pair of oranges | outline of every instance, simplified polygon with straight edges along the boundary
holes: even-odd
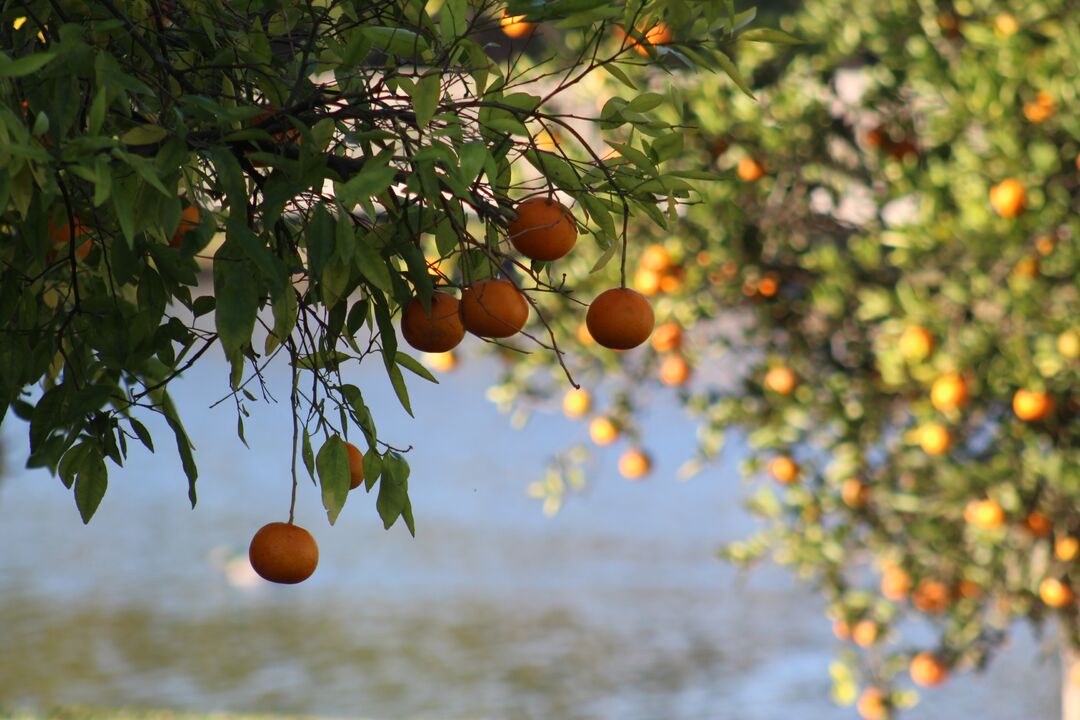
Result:
[[[290,522],[271,522],[258,530],[252,539],[249,548],[249,560],[256,573],[268,581],[280,584],[297,584],[309,578],[314,572],[318,563],[319,553],[317,543],[309,531]],[[354,490],[364,483],[365,477],[362,452],[353,444],[346,442],[350,474],[350,490]]]

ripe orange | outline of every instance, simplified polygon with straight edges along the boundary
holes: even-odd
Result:
[[[1042,235],[1036,239],[1036,250],[1038,254],[1045,257],[1051,255],[1057,246],[1057,238],[1053,235]],[[1038,270],[1038,263],[1036,261],[1035,269],[1037,273]]]
[[[853,509],[858,509],[863,507],[868,503],[870,495],[870,490],[868,486],[857,478],[849,478],[843,483],[841,491],[841,497],[844,503],[849,507]]]
[[[768,470],[775,480],[782,484],[788,485],[796,482],[798,478],[800,471],[798,464],[791,458],[787,456],[781,456],[774,459],[769,463]]]
[[[692,373],[692,369],[688,361],[681,355],[677,354],[673,354],[665,357],[662,361],[658,372],[658,376],[662,384],[672,387],[680,387],[687,383]]]
[[[636,290],[646,296],[650,297],[655,295],[660,291],[661,287],[662,277],[660,273],[646,268],[639,268],[636,272],[633,279],[633,285]]]
[[[640,267],[659,273],[667,272],[672,266],[672,261],[669,253],[664,246],[657,244],[652,244],[645,249],[641,256],[639,263]]]
[[[843,620],[837,620],[833,622],[832,629],[834,635],[838,640],[847,641],[852,638],[852,629],[849,623]]]
[[[79,260],[85,260],[91,249],[93,243],[92,239],[79,240],[88,234],[89,229],[79,218],[75,218],[73,232],[71,224],[66,223],[62,226],[54,224],[50,219],[47,224],[47,229],[54,246],[65,245],[70,242],[75,242],[75,257]],[[47,261],[52,262],[63,253],[66,257],[66,248],[62,249],[49,250]]]
[[[425,310],[419,297],[414,297],[408,304],[401,316],[401,332],[407,343],[414,348],[423,352],[434,353],[446,352],[457,346],[464,337],[465,331],[460,314],[460,304],[458,299],[446,293],[436,291],[431,298],[430,314]]]
[[[201,222],[201,211],[198,205],[192,205],[185,207],[182,211],[180,221],[175,231],[170,240],[169,245],[174,248],[180,246],[185,235],[189,232],[197,228]]]
[[[949,676],[949,668],[935,653],[924,651],[915,656],[910,663],[909,670],[913,682],[923,687],[932,687],[942,684]]]
[[[933,384],[931,390],[931,402],[936,409],[943,412],[949,412],[963,408],[967,404],[969,397],[966,383],[961,376],[954,374],[949,374],[938,378]]]
[[[763,383],[766,389],[782,395],[789,395],[793,393],[798,383],[798,378],[794,372],[789,368],[782,366],[771,368],[765,375]]]
[[[681,268],[676,268],[660,274],[660,291],[669,294],[678,292],[683,287],[682,278],[684,274]]]
[[[1005,521],[1005,514],[1003,509],[997,501],[992,499],[970,501],[965,508],[964,515],[965,523],[984,529],[991,530],[1001,527]]]
[[[745,182],[755,182],[761,179],[765,173],[763,166],[754,159],[748,157],[742,159],[738,164],[736,172],[739,178]]]
[[[893,601],[898,602],[906,599],[910,591],[912,584],[912,579],[910,575],[898,566],[890,564],[883,567],[883,574],[880,587],[883,596]]]
[[[1039,590],[1039,594],[1042,601],[1049,607],[1059,609],[1071,605],[1075,599],[1075,594],[1069,585],[1062,581],[1055,578],[1046,578],[1040,583]]]
[[[318,548],[314,539],[308,531],[291,523],[273,522],[264,526],[254,535],[249,548],[249,559],[253,568],[260,576],[269,581],[284,584],[295,584],[306,580],[315,571],[318,561]]]
[[[973,599],[978,599],[982,597],[984,593],[983,588],[977,583],[973,581],[965,579],[960,581],[956,588],[955,594],[960,598]]]
[[[652,332],[655,320],[653,310],[649,302],[640,292],[627,288],[612,288],[601,293],[589,306],[586,317],[586,323],[591,334],[598,344],[608,348],[622,350],[633,348],[645,342]]]
[[[911,595],[912,604],[918,610],[927,614],[940,614],[948,609],[951,599],[951,593],[948,587],[940,581],[924,578],[917,585]]]
[[[508,226],[509,238],[514,247],[523,255],[533,260],[548,261],[559,259],[569,253],[577,240],[577,227],[569,210],[559,202],[547,197],[534,197],[517,204],[515,219]]]
[[[356,489],[363,484],[365,479],[364,464],[364,458],[363,454],[356,446],[351,443],[345,442],[349,460],[350,476],[350,490]]]
[[[450,372],[456,367],[458,362],[457,355],[452,351],[426,354],[424,358],[425,363],[432,369],[438,372]]]
[[[510,281],[501,279],[491,279],[477,282],[467,287],[463,291],[459,309],[462,323],[465,329],[480,337],[497,338],[504,338],[512,336],[521,330],[527,322],[529,314],[529,305],[521,291]]]
[[[881,148],[886,142],[888,140],[884,126],[877,126],[867,131],[865,138],[865,142],[868,147],[876,150]]]
[[[1026,188],[1017,179],[1009,178],[993,186],[990,191],[990,202],[994,210],[1001,216],[1005,218],[1015,218],[1024,210],[1026,203]]]
[[[852,630],[852,638],[856,645],[866,648],[875,644],[879,638],[880,634],[880,627],[875,621],[868,619],[858,621]]]
[[[652,466],[652,462],[649,456],[641,450],[635,449],[629,449],[619,458],[618,467],[620,474],[625,478],[631,480],[641,479],[650,472]]]
[[[1045,420],[1053,414],[1055,407],[1053,398],[1045,392],[1020,389],[1014,394],[1013,405],[1014,412],[1019,419],[1026,422],[1037,422]]]
[[[1017,262],[1013,269],[1012,273],[1014,277],[1019,278],[1029,279],[1037,277],[1039,273],[1039,260],[1034,257],[1026,257]]]
[[[926,328],[919,325],[914,325],[906,327],[898,340],[899,351],[906,360],[913,363],[924,361],[930,356],[934,348],[934,339],[932,335]]]
[[[598,417],[593,419],[589,426],[590,437],[595,444],[602,446],[608,445],[616,441],[621,433],[618,427],[610,418],[604,417]]]
[[[1026,531],[1036,538],[1042,538],[1049,537],[1052,531],[1052,522],[1046,515],[1038,511],[1032,511],[1024,520],[1023,524]]]
[[[779,280],[777,274],[769,272],[765,274],[760,281],[757,289],[759,294],[764,297],[770,298],[775,296],[779,288]]]
[[[515,38],[523,37],[533,31],[537,24],[525,21],[525,15],[509,15],[504,11],[500,21],[500,25],[503,31],[508,37]]]
[[[665,45],[671,42],[673,36],[669,27],[664,22],[659,22],[648,30],[642,33],[645,42],[643,44],[633,37],[628,35],[627,45],[632,48],[641,55],[647,57],[649,53],[648,47]]]
[[[1056,558],[1064,562],[1072,562],[1080,553],[1080,539],[1068,536],[1064,536],[1056,539],[1054,547],[1054,553]]]
[[[572,388],[566,392],[563,398],[562,403],[563,412],[568,418],[575,419],[582,417],[587,414],[591,407],[592,401],[592,397],[588,390],[581,388]]]
[[[651,343],[654,349],[658,352],[669,352],[678,350],[682,347],[683,341],[683,331],[679,324],[674,322],[667,322],[657,327],[652,336]]]
[[[874,687],[870,687],[865,689],[859,697],[856,706],[857,712],[863,720],[885,720],[889,715],[889,707],[886,695],[881,689]]]
[[[272,104],[266,104],[264,111],[252,119],[252,127],[258,127],[270,120],[275,120],[274,124],[289,124],[284,120],[284,116],[277,117],[279,112],[278,108]],[[275,141],[280,144],[291,144],[298,145],[302,144],[302,135],[299,130],[290,126],[285,130],[276,133],[272,136]],[[261,161],[252,161],[252,165],[256,167],[264,167],[265,163]]]
[[[918,431],[918,441],[920,446],[928,455],[937,456],[947,453],[952,443],[952,438],[947,428],[940,424],[936,423],[929,423],[920,427]]]

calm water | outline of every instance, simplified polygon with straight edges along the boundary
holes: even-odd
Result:
[[[827,665],[836,646],[816,596],[774,568],[743,575],[713,559],[716,546],[753,528],[738,499],[744,490],[733,467],[742,450],[736,441],[721,465],[684,484],[674,472],[693,447],[693,429],[673,403],[660,399],[646,424],[659,471],[649,481],[633,485],[618,478],[614,467],[619,448],[599,452],[587,496],[572,499],[555,519],[545,520],[523,489],[540,474],[549,453],[581,438],[584,428],[553,413],[540,414],[518,432],[483,397],[496,366],[472,357],[438,387],[413,383],[414,421],[401,412],[376,362],[349,379],[361,386],[388,441],[413,445],[411,489],[419,534],[413,540],[400,525],[384,533],[368,496],[353,494],[335,528],[326,523],[315,488],[301,485],[298,521],[313,531],[321,547],[321,564],[312,580],[292,588],[248,584],[244,555],[249,537],[261,524],[287,516],[290,425],[286,406],[258,404],[247,424],[248,451],[235,436],[235,417],[229,404],[207,410],[227,389],[221,362],[192,373],[175,392],[201,460],[200,505],[191,512],[173,443],[161,433],[154,456],[135,446],[126,469],[113,472],[109,491],[90,527],[82,526],[69,491],[44,473],[21,470],[27,427],[10,421],[3,427],[8,475],[0,485],[0,708],[40,709],[67,704],[293,713],[386,719],[521,718],[711,720],[838,720],[855,714],[830,704]],[[1059,714],[1057,665],[1024,631],[984,676],[964,676],[927,696],[909,718],[1052,718]],[[278,396],[285,399],[288,384],[280,370],[270,375]]]

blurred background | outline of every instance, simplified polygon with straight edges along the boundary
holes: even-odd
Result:
[[[4,477],[0,487],[0,716],[39,717],[59,707],[161,709],[382,719],[473,718],[828,720],[854,716],[829,702],[829,664],[836,647],[820,599],[775,566],[742,573],[714,558],[715,548],[754,529],[739,499],[748,493],[734,467],[746,452],[740,438],[732,438],[721,463],[686,483],[676,479],[676,468],[694,449],[694,427],[670,397],[659,394],[642,421],[657,468],[648,481],[630,484],[615,473],[619,446],[597,451],[588,493],[548,520],[525,492],[552,452],[580,438],[585,429],[549,409],[516,432],[484,397],[499,362],[466,354],[463,364],[437,386],[411,382],[415,421],[402,412],[381,369],[372,363],[354,376],[388,440],[417,446],[409,455],[417,538],[400,525],[384,532],[372,507],[374,497],[354,492],[335,527],[327,525],[317,490],[306,481],[300,488],[298,522],[311,530],[320,544],[320,567],[309,581],[297,587],[271,586],[254,577],[246,558],[247,541],[263,523],[288,517],[290,417],[285,405],[261,403],[245,427],[250,450],[237,441],[233,407],[207,408],[228,390],[224,360],[204,363],[177,387],[177,400],[200,457],[199,504],[193,512],[186,504],[186,484],[167,431],[154,426],[157,454],[134,450],[90,525],[83,527],[69,491],[43,471],[22,471],[26,426],[10,420],[3,425]],[[985,674],[960,674],[945,692],[929,692],[907,718],[1050,718],[1060,713],[1057,659],[1024,629]],[[287,388],[287,375],[271,368],[270,387]],[[113,717],[68,711],[63,717]]]

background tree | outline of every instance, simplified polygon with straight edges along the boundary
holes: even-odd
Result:
[[[677,167],[689,172],[719,171],[724,179],[702,185],[703,202],[681,209],[671,233],[636,255],[635,287],[653,295],[659,325],[650,348],[629,357],[584,348],[571,365],[583,380],[618,377],[611,399],[566,395],[567,415],[592,418],[591,439],[602,445],[625,433],[632,446],[620,459],[620,472],[634,480],[650,469],[637,418],[650,382],[672,386],[699,423],[700,452],[682,470],[690,475],[719,453],[726,429],[745,431],[754,453],[743,468],[753,485],[749,505],[766,523],[762,534],[724,549],[724,556],[748,565],[768,556],[792,567],[824,596],[842,648],[833,670],[836,700],[855,705],[864,718],[883,718],[916,700],[910,684],[934,687],[954,672],[983,667],[1019,619],[1060,632],[1066,718],[1080,718],[1079,630],[1075,589],[1080,542],[1080,429],[1076,388],[1080,375],[1079,118],[1073,69],[1080,52],[1080,21],[1071,2],[1042,2],[1019,9],[987,0],[939,4],[880,0],[870,3],[811,1],[780,25],[808,40],[803,47],[740,45],[739,61],[757,101],[732,88],[687,76],[678,84],[689,118]],[[581,448],[564,453],[531,489],[552,513],[583,477]],[[521,398],[561,393],[554,375],[515,363],[494,396],[509,407],[529,408]]]
[[[686,0],[529,2],[380,0],[102,0],[23,0],[0,3],[0,227],[5,237],[0,249],[0,419],[10,414],[29,422],[29,466],[49,468],[71,489],[84,521],[89,521],[107,489],[107,460],[122,465],[132,439],[154,450],[154,439],[140,418],[160,414],[171,428],[195,505],[197,472],[194,452],[169,393],[183,373],[219,344],[231,369],[222,401],[234,404],[240,440],[252,404],[287,394],[293,417],[290,523],[278,523],[252,545],[252,561],[263,575],[286,583],[304,579],[318,562],[313,539],[291,527],[297,487],[296,457],[318,483],[332,523],[353,487],[378,485],[377,511],[388,528],[399,516],[414,531],[404,451],[381,438],[360,388],[345,381],[342,370],[367,358],[382,363],[406,411],[410,402],[402,369],[435,380],[401,345],[447,350],[468,330],[494,339],[526,333],[516,348],[559,356],[552,313],[583,313],[574,282],[541,250],[509,247],[527,245],[529,231],[561,222],[562,242],[585,233],[590,241],[577,252],[608,286],[618,282],[604,264],[625,252],[627,222],[640,213],[663,225],[690,196],[690,185],[659,167],[676,154],[681,130],[650,113],[666,101],[661,93],[640,93],[630,76],[645,66],[736,72],[727,54],[748,17],[730,4]],[[561,98],[596,72],[605,72],[630,88],[631,98],[610,102],[599,115]],[[268,387],[262,371],[279,356],[294,372],[288,389]],[[618,134],[620,154],[596,151],[598,129]],[[298,544],[297,563],[284,562],[277,550]],[[202,268],[212,268],[212,291],[199,286]],[[350,428],[363,434],[365,451],[348,442]],[[544,36],[559,37],[559,50],[545,50]]]

